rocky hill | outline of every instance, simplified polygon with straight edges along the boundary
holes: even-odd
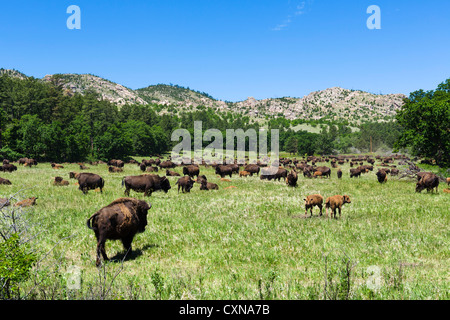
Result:
[[[78,92],[82,94],[89,89],[99,93],[102,98],[121,106],[125,104],[157,104],[159,112],[168,113],[177,113],[183,110],[188,111],[195,110],[200,106],[209,107],[219,111],[237,113],[255,118],[278,117],[284,117],[288,119],[323,119],[332,120],[345,119],[354,125],[367,121],[381,121],[392,119],[398,109],[402,106],[405,95],[401,94],[395,94],[379,95],[357,90],[350,90],[337,87],[311,93],[303,98],[288,97],[280,98],[270,98],[259,100],[250,97],[244,101],[234,102],[223,101],[215,99],[206,93],[175,85],[158,84],[135,90],[126,87],[94,75],[88,74],[59,74],[45,76],[41,81],[51,81],[61,86],[67,94]],[[0,69],[0,73],[22,78],[27,77],[19,71]]]

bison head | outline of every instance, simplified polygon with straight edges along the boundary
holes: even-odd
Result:
[[[151,203],[148,203],[142,200],[139,200],[138,207],[137,205],[136,213],[139,219],[138,233],[139,232],[141,233],[145,231],[145,228],[148,222],[147,223],[147,219],[148,209],[149,211],[152,206]]]
[[[425,189],[425,184],[423,182],[419,181],[420,182],[417,182],[415,191],[420,193],[422,191]]]
[[[350,205],[351,201],[348,195],[344,195],[343,198],[343,203],[349,203]]]
[[[164,177],[161,177],[160,181],[161,189],[166,193],[171,189],[170,182],[167,178],[168,177],[162,176]]]

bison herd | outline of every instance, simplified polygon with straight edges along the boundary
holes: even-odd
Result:
[[[94,231],[97,241],[97,257],[96,264],[100,265],[100,257],[107,261],[105,246],[106,239],[121,240],[126,251],[130,251],[133,238],[136,234],[144,231],[147,224],[147,214],[152,205],[144,201],[129,197],[131,191],[144,193],[144,196],[151,196],[153,192],[162,191],[166,193],[172,188],[168,177],[178,177],[176,183],[178,192],[189,193],[197,182],[200,186],[199,190],[219,190],[219,185],[209,182],[205,175],[200,175],[200,166],[213,167],[216,175],[220,177],[223,182],[234,175],[244,178],[255,175],[259,176],[261,180],[270,180],[284,181],[288,187],[297,187],[300,172],[306,179],[332,179],[332,168],[336,168],[336,175],[339,180],[343,177],[343,171],[337,166],[350,163],[349,178],[357,178],[374,170],[375,161],[379,160],[378,170],[375,174],[377,181],[381,184],[387,183],[388,175],[398,176],[400,172],[393,163],[396,159],[401,164],[408,164],[414,166],[406,156],[396,155],[390,157],[348,156],[305,157],[301,159],[280,158],[277,166],[269,165],[261,159],[253,163],[238,164],[236,160],[231,163],[210,163],[192,164],[192,159],[183,160],[180,165],[169,159],[163,161],[161,158],[138,161],[132,160],[127,163],[137,165],[144,174],[131,176],[124,176],[121,183],[124,188],[124,197],[116,200],[93,214],[87,221],[87,226]],[[336,195],[325,198],[319,194],[312,194],[303,199],[305,204],[305,218],[308,212],[313,216],[313,207],[318,207],[320,217],[325,206],[327,218],[329,208],[331,211],[330,216],[335,218],[338,210],[340,218],[343,205],[351,203],[350,197],[346,195]],[[69,172],[69,179],[76,179],[80,191],[85,195],[90,190],[98,189],[102,193],[106,181],[98,174],[87,172]],[[418,171],[417,173],[416,192],[438,190],[439,178],[435,173]],[[107,162],[91,162],[91,165],[107,164],[109,173],[120,173],[124,171],[125,161],[114,159]],[[0,171],[12,173],[18,168],[5,159],[0,167]],[[22,158],[16,162],[26,167],[38,166],[38,162],[34,159]],[[55,186],[68,186],[70,182],[57,175],[51,183]],[[26,206],[35,204],[37,198],[26,199],[19,205]],[[0,198],[0,208],[10,205],[9,200],[5,198]],[[0,177],[0,185],[11,185],[12,181]],[[51,162],[51,167],[56,170],[63,169],[63,165]],[[86,170],[90,168],[79,162],[80,170]],[[182,165],[182,175],[173,170]],[[154,173],[160,170],[166,173],[164,177]],[[326,165],[317,166],[316,163],[330,163],[331,168]],[[445,181],[450,185],[450,177]]]

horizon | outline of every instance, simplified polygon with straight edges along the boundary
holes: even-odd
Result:
[[[300,98],[314,92],[336,87],[378,94],[408,94],[417,90],[433,90],[449,77],[450,22],[445,13],[450,11],[450,2],[442,0],[433,2],[400,0],[393,3],[387,0],[354,2],[349,0],[338,2],[311,0],[263,1],[243,3],[236,1],[210,3],[203,0],[195,3],[154,1],[136,1],[129,3],[114,1],[99,1],[95,3],[80,1],[48,1],[44,4],[26,0],[20,7],[12,3],[5,3],[0,14],[0,46],[7,49],[0,51],[1,68],[16,70],[37,79],[49,74],[91,74],[135,90],[158,84],[175,84],[193,90],[207,93],[217,100],[238,102],[253,97],[258,100],[287,97]],[[78,5],[81,11],[81,29],[69,29],[66,24],[71,16],[66,9],[73,4]],[[370,30],[365,22],[372,16],[365,11],[374,4],[380,7],[381,29]]]

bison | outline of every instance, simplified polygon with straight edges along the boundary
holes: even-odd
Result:
[[[147,224],[147,215],[152,205],[142,200],[131,198],[120,198],[115,200],[95,213],[87,220],[86,224],[88,228],[94,231],[97,240],[96,261],[97,268],[100,264],[100,256],[107,261],[108,259],[105,248],[106,240],[121,240],[127,255],[132,249],[132,243],[134,236],[138,233],[144,232]]]
[[[0,177],[0,185],[10,185],[12,184],[10,180],[6,179]]]
[[[125,163],[123,162],[125,161],[114,159],[110,160],[107,163],[108,166],[112,166],[116,167],[123,168]]]
[[[330,168],[325,166],[323,166],[315,168],[315,172],[321,172],[321,176],[326,177],[328,176],[330,179],[331,175],[331,170]]]
[[[342,174],[343,174],[341,169],[338,169],[337,174],[338,179],[341,179],[342,178]]]
[[[256,164],[247,164],[249,165],[245,166],[244,171],[246,171],[250,173],[250,176],[254,176],[252,175],[255,174],[259,175],[260,171],[260,167]]]
[[[88,190],[93,190],[97,188],[101,188],[100,189],[101,194],[104,186],[104,179],[100,176],[98,174],[90,173],[79,173],[77,179],[78,179],[79,189],[84,193],[82,194],[87,194]]]
[[[123,169],[121,167],[115,166],[109,166],[108,169],[109,172],[112,173],[118,173],[123,172]]]
[[[360,172],[362,171],[358,168],[354,169],[350,169],[350,178],[356,177],[360,177],[362,172]]]
[[[217,184],[208,182],[206,180],[202,180],[200,188],[200,190],[218,190],[219,188]]]
[[[60,164],[52,163],[51,163],[51,167],[54,169],[62,169],[65,167],[61,165]]]
[[[376,173],[377,179],[379,183],[383,183],[387,182],[387,175],[386,171],[385,171],[381,169],[382,170],[380,170]]]
[[[51,183],[55,186],[68,186],[69,184],[70,183],[66,180],[63,180],[63,178],[58,176],[56,177],[55,177],[53,182]]]
[[[322,216],[323,202],[323,198],[322,196],[318,194],[313,194],[315,195],[310,195],[305,198],[307,199],[304,199],[305,203],[305,216],[306,218],[308,209],[310,209],[311,216],[312,218],[313,213],[312,211],[314,206],[315,206],[319,207],[320,211],[320,216]]]
[[[296,171],[295,170],[291,170],[289,174],[287,176],[286,180],[286,184],[291,187],[297,187],[298,175]]]
[[[174,171],[173,171],[166,169],[166,176],[180,176],[180,174]]]
[[[194,180],[190,179],[192,178],[188,176],[184,176],[184,177],[179,178],[177,182],[176,183],[178,186],[178,193],[181,187],[183,193],[186,192],[190,192],[194,184]]]
[[[250,175],[250,172],[243,170],[245,171],[240,171],[239,173],[239,177],[246,177]]]
[[[199,174],[199,167],[195,165],[190,165],[183,167],[183,174],[192,178],[192,177],[197,176],[198,178]]]
[[[2,208],[10,205],[10,202],[8,198],[0,198],[0,209]]]
[[[215,173],[220,175],[221,177],[222,178],[227,175],[229,175],[230,179],[232,177],[233,169],[231,166],[225,165],[217,165],[215,169]]]
[[[333,214],[335,219],[336,217],[336,209],[340,210],[339,211],[339,217],[341,217],[341,212],[342,206],[346,203],[351,203],[349,196],[345,195],[344,196],[340,195],[334,195],[336,196],[329,197],[327,198],[325,203],[326,209],[326,214],[328,218],[328,209],[331,208],[332,212],[332,216]]]
[[[129,196],[130,189],[136,192],[144,192],[144,196],[151,196],[152,193],[156,191],[163,190],[166,194],[171,188],[169,180],[165,176],[161,177],[157,175],[153,174],[143,174],[145,175],[133,176],[127,176],[122,179],[122,187],[125,186],[124,194]]]
[[[2,166],[0,166],[0,171],[12,173],[13,171],[17,171],[17,167],[15,165],[11,164],[5,164]]]
[[[416,192],[420,192],[426,188],[428,193],[431,189],[432,193],[436,187],[436,194],[438,191],[439,181],[439,177],[432,173],[428,173],[430,174],[426,174],[417,182],[416,187]]]
[[[25,199],[14,204],[14,206],[19,207],[27,207],[32,206],[36,204],[37,197],[30,197],[32,198]]]

